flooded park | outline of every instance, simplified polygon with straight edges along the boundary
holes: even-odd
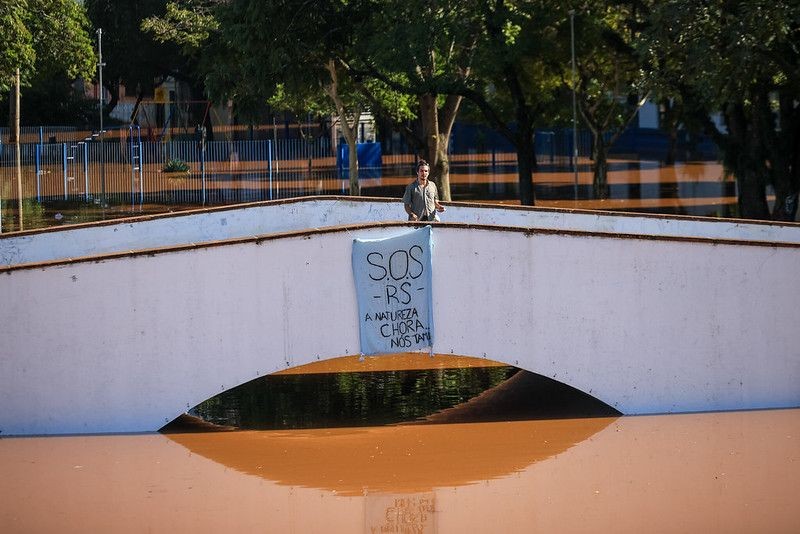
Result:
[[[591,396],[554,380],[486,359],[414,353],[382,358],[339,358],[275,373],[220,393],[193,407],[156,433],[111,435],[3,437],[0,441],[0,527],[7,532],[167,532],[171,531],[364,532],[579,532],[796,531],[799,525],[795,487],[800,471],[800,409],[788,409],[626,416]],[[544,207],[723,217],[735,207],[735,188],[715,162],[682,163],[666,167],[658,163],[618,160],[610,166],[611,199],[586,199],[592,176],[587,167],[576,173],[543,165],[535,177],[537,204]],[[453,203],[513,205],[517,192],[515,167],[486,157],[452,164]],[[111,204],[52,201],[30,211],[26,228],[49,227],[202,208],[193,202]],[[262,177],[218,174],[208,180],[208,206],[225,199],[260,200],[269,195]],[[331,169],[312,173],[298,171],[273,183],[294,194],[338,195],[348,184]],[[362,179],[363,195],[398,199],[410,178],[411,160],[381,176]],[[184,184],[180,194],[196,200],[199,190]]]
[[[146,166],[132,175],[130,160],[107,165],[101,174],[97,152],[91,153],[95,161],[76,171],[61,157],[67,145],[56,145],[54,163],[22,166],[25,201],[22,206],[24,229],[32,229],[249,202],[322,195],[349,195],[348,171],[334,158],[267,160],[267,154],[272,148],[263,143],[238,142],[242,154],[249,153],[253,161],[243,161],[230,143],[218,142],[219,158],[202,165],[194,163],[189,171],[176,178],[161,172],[159,163]],[[708,161],[691,161],[665,165],[658,161],[613,159],[609,163],[609,198],[598,200],[592,194],[592,162],[587,158],[580,158],[576,168],[571,168],[568,158],[549,158],[545,155],[534,174],[533,182],[537,207],[547,207],[720,217],[731,217],[736,211],[736,184],[719,163]],[[449,180],[452,201],[519,205],[519,188],[515,153],[471,154],[451,155]],[[380,167],[360,168],[359,181],[362,196],[400,199],[406,185],[414,179],[415,155],[384,155]],[[3,232],[19,230],[19,213],[13,165],[7,162],[0,170]],[[172,143],[180,149],[188,143]]]
[[[797,341],[800,294],[800,3],[751,0],[732,2],[406,2],[3,0],[0,6],[0,365],[0,534],[232,532],[385,534],[560,533],[799,533],[800,524],[800,352]]]

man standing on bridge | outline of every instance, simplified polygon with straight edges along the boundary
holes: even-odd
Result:
[[[431,221],[438,220],[435,212],[445,212],[445,207],[439,203],[438,196],[438,191],[436,185],[428,180],[430,169],[429,164],[424,160],[419,160],[417,167],[417,179],[406,187],[403,197],[403,201],[405,210],[408,214],[408,221]]]

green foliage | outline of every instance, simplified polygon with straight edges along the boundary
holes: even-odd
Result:
[[[32,70],[36,55],[33,45],[33,37],[30,30],[26,25],[27,13],[27,0],[10,0],[0,3],[0,32],[3,36],[3,45],[0,49],[0,91],[6,92],[9,88],[16,69],[20,68],[24,74]]]
[[[168,160],[162,167],[162,172],[189,172],[190,168],[188,163],[178,158]]]
[[[33,126],[46,124],[55,125],[70,125],[86,127],[94,124],[97,119],[97,101],[86,98],[82,91],[76,90],[70,80],[61,75],[42,76],[38,74],[32,81],[30,87],[24,91],[22,103],[21,126]],[[9,93],[0,94],[0,124],[7,124],[9,109],[8,103]]]
[[[722,148],[724,167],[736,177],[739,187],[739,210],[742,217],[793,219],[800,187],[800,160],[796,156],[800,144],[800,5],[795,1],[740,0],[736,1],[715,0],[698,4],[687,0],[672,0],[657,4],[650,18],[640,50],[661,86],[672,90],[690,114]],[[771,214],[766,197],[766,185],[774,186],[776,200]],[[726,129],[719,129],[708,117],[720,111]]]
[[[119,2],[112,0],[85,0],[88,14],[94,27],[103,29],[104,84],[111,96],[106,109],[109,113],[118,100],[120,84],[124,85],[129,94],[152,95],[153,88],[170,76],[188,82],[193,86],[200,86],[194,78],[197,62],[191,57],[182,54],[179,45],[168,42],[158,42],[152,34],[141,30],[144,21],[152,17],[164,16],[166,8],[164,0],[135,0],[124,2]],[[193,95],[194,99],[202,95]]]
[[[200,49],[220,27],[214,12],[214,8],[217,2],[211,1],[196,0],[185,4],[174,2],[166,2],[166,13],[162,16],[153,15],[144,19],[141,24],[141,31],[152,34],[156,41],[163,43],[170,42],[176,43],[184,47],[184,51],[192,53]]]
[[[635,46],[639,36],[638,28],[642,22],[639,12],[625,4],[610,5],[602,1],[585,2],[579,11],[575,13],[576,65],[574,79],[571,64],[571,49],[568,55],[565,45],[561,47],[563,88],[575,92],[582,123],[588,126],[592,134],[593,184],[594,195],[598,198],[607,198],[608,192],[607,169],[607,154],[609,149],[635,118],[641,105],[650,93],[649,78],[641,68]],[[569,22],[568,17],[562,25],[562,40],[570,43]]]
[[[0,49],[0,90],[7,91],[16,68],[20,68],[23,85],[29,85],[35,77],[64,77],[71,80],[81,77],[91,78],[96,61],[89,32],[89,24],[83,4],[70,0],[4,0],[0,5],[0,33],[3,37],[3,45]]]
[[[323,88],[331,79],[325,65],[338,54],[343,45],[340,39],[346,21],[340,18],[336,3],[322,3],[311,8],[297,0],[286,0],[275,2],[263,2],[256,0],[234,0],[217,11],[221,36],[214,49],[215,57],[227,59],[206,64],[209,88],[216,101],[222,101],[231,98],[237,101],[242,112],[268,103],[277,109],[296,111],[315,109],[328,112],[333,111],[333,104],[326,98]],[[356,95],[339,91],[348,99]]]
[[[10,199],[12,188],[9,181],[4,186],[0,202],[2,205],[2,220],[0,220],[0,229],[4,232],[19,230],[19,214],[18,201],[15,199]],[[29,198],[22,201],[22,215],[25,229],[37,228],[46,226],[45,220],[45,209],[43,205],[36,201],[36,199]]]

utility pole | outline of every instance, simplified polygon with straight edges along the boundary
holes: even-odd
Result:
[[[105,64],[102,59],[102,29],[98,28],[97,32],[98,38],[98,58],[99,80],[99,122],[100,128],[99,132],[100,150],[100,163],[101,185],[101,203],[104,208],[106,205],[106,186],[105,182],[104,153],[104,133],[103,128],[104,98],[103,75],[103,68]]]
[[[575,50],[574,21],[575,9],[569,11],[570,18],[571,40],[571,54],[572,76],[572,96],[573,118],[573,152],[572,163],[574,174],[574,195],[576,201],[578,198],[578,156],[577,133],[577,115],[576,92],[576,71]]]
[[[17,67],[15,75],[14,104],[13,129],[13,133],[15,145],[17,184],[18,205],[19,217],[19,229],[24,231],[23,214],[23,194],[22,183],[21,160],[20,133],[20,88],[21,84],[20,79],[20,69]]]

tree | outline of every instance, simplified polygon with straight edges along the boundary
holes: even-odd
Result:
[[[464,84],[454,80],[442,87],[443,92],[459,94],[471,100],[481,111],[489,123],[513,144],[516,149],[520,200],[522,205],[534,205],[533,173],[536,167],[534,148],[535,127],[554,105],[561,80],[557,44],[559,22],[564,20],[564,5],[544,0],[525,1],[519,0],[495,0],[491,2],[478,2],[475,8],[476,20],[481,29],[475,48],[474,70],[471,78]]]
[[[258,116],[267,105],[296,113],[314,110],[326,114],[334,111],[340,116],[343,135],[350,148],[350,190],[353,195],[359,194],[356,136],[361,113],[365,106],[364,98],[343,73],[341,63],[336,60],[347,45],[354,20],[342,15],[345,6],[329,2],[308,10],[308,3],[297,0],[266,2],[250,0],[235,0],[228,2],[208,2],[193,0],[182,5],[172,2],[168,3],[167,16],[161,19],[152,18],[145,23],[145,30],[157,33],[160,39],[170,40],[200,51],[199,69],[204,75],[207,93],[217,102],[232,100],[239,115],[246,118]]]
[[[746,218],[791,220],[795,219],[800,188],[800,3],[787,1],[745,0],[728,1],[714,0],[700,4],[687,0],[671,0],[655,4],[645,35],[642,50],[654,73],[669,82],[687,110],[704,128],[720,147],[724,168],[735,176],[737,182],[739,215]],[[774,187],[775,199],[771,212],[767,197],[767,186]],[[711,118],[716,111],[720,114],[724,127],[718,126]]]
[[[415,0],[381,2],[365,1],[361,11],[364,22],[361,31],[354,35],[355,42],[350,56],[344,58],[352,76],[373,81],[389,90],[416,99],[414,111],[421,124],[421,135],[415,139],[411,131],[405,130],[431,166],[431,178],[438,183],[444,200],[451,200],[448,150],[451,132],[463,98],[459,93],[441,91],[445,87],[466,85],[471,75],[475,49],[481,30],[477,15],[480,2]],[[373,102],[374,107],[380,109],[384,107],[380,102]]]
[[[176,76],[183,70],[184,63],[177,46],[171,43],[157,42],[152,35],[141,31],[141,25],[146,18],[165,14],[165,0],[136,0],[122,3],[109,0],[85,0],[87,11],[94,28],[103,28],[104,76],[104,85],[110,96],[105,108],[105,114],[111,113],[119,101],[120,85],[124,85],[129,92],[136,92],[138,101],[157,84],[157,79],[165,80],[169,75]]]
[[[608,151],[636,117],[640,108],[649,96],[649,90],[645,87],[646,77],[640,68],[634,43],[638,37],[638,12],[635,7],[618,4],[611,6],[606,2],[586,2],[575,16],[575,33],[580,37],[576,46],[576,64],[577,78],[573,86],[570,73],[564,72],[564,83],[576,92],[579,111],[592,136],[593,184],[593,193],[596,198],[605,199],[609,197],[608,172]]]
[[[4,93],[10,88],[17,69],[20,73],[20,85],[29,86],[40,81],[58,81],[66,94],[70,91],[70,83],[79,77],[90,78],[94,70],[95,58],[89,33],[89,26],[83,6],[73,0],[8,0],[0,4],[0,31],[3,36],[3,45],[0,49],[0,88]],[[10,118],[13,122],[19,111],[13,109]],[[16,99],[10,98],[12,106]]]
[[[0,27],[3,37],[3,45],[0,49],[0,90],[4,93],[10,89],[17,69],[24,73],[26,78],[33,70],[36,57],[33,42],[33,36],[27,22],[29,18],[27,0],[9,0],[0,4]]]
[[[16,145],[17,177],[17,188],[20,230],[24,229],[24,217],[20,147],[19,138],[21,86],[30,84],[36,78],[59,78],[71,81],[81,76],[90,77],[94,64],[94,56],[87,30],[88,24],[82,5],[70,0],[9,0],[0,4],[0,27],[3,37],[3,46],[0,50],[0,89],[6,90],[13,84],[14,94],[9,97],[10,109],[9,118],[11,134],[8,141]]]

